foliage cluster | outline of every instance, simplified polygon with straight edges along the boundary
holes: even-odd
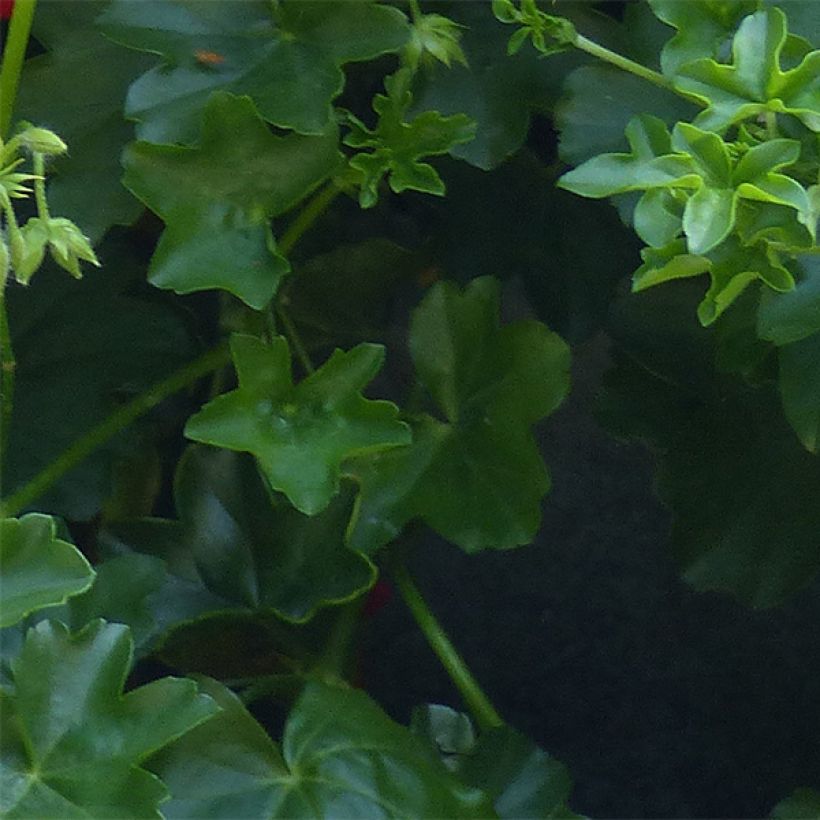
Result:
[[[755,607],[775,606],[812,581],[820,567],[820,273],[816,235],[820,204],[820,49],[812,0],[650,0],[621,4],[495,0],[479,3],[300,0],[17,0],[5,35],[0,84],[0,306],[2,493],[0,636],[0,812],[10,817],[570,817],[570,782],[566,768],[504,721],[463,662],[407,571],[414,538],[428,528],[467,553],[531,544],[551,482],[532,430],[569,394],[570,351],[606,326],[615,347],[600,416],[615,436],[645,439],[659,450],[659,490],[675,515],[672,543],[684,577],[698,589],[724,591]],[[408,727],[391,720],[356,683],[355,646],[365,604],[380,575],[388,575],[460,692],[469,715],[441,705],[419,706]],[[816,816],[820,794],[807,787],[773,809],[778,817]],[[508,318],[502,292],[522,287],[535,315]],[[158,659],[174,677],[149,674]]]

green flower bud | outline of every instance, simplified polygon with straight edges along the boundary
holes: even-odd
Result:
[[[20,145],[32,153],[38,153],[49,156],[57,156],[67,153],[68,147],[65,142],[55,133],[46,129],[32,126],[27,128],[17,136]]]

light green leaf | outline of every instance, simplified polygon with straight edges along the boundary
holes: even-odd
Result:
[[[702,187],[690,197],[684,209],[683,228],[687,238],[687,246],[690,254],[701,255],[716,247],[728,236],[734,225],[738,198],[733,190]]]
[[[727,40],[742,16],[754,12],[758,6],[754,0],[687,0],[648,0],[651,9],[660,20],[677,29],[676,34],[665,44],[661,53],[662,72],[668,76],[676,74],[680,67],[697,59],[714,57],[720,46]]]
[[[149,270],[149,279],[154,285],[184,293],[213,288],[225,289],[258,310],[265,306],[275,293],[282,275],[289,269],[286,260],[276,252],[269,226],[269,219],[288,210],[337,169],[339,161],[335,128],[320,136],[274,136],[257,113],[251,100],[220,93],[213,95],[205,109],[202,142],[195,148],[136,142],[127,147],[123,156],[125,186],[167,223]]]
[[[57,538],[54,519],[40,514],[30,514],[18,519],[10,518],[0,521],[0,628],[15,624],[30,613],[48,606],[63,603],[71,596],[77,595],[92,585],[95,573],[83,555],[72,544]]]
[[[655,248],[662,248],[677,238],[683,230],[683,219],[684,203],[675,191],[661,188],[648,190],[642,195],[635,208],[633,215],[634,230],[643,241]]]
[[[673,153],[669,134],[662,120],[650,115],[642,115],[632,119],[626,129],[626,135],[631,149],[630,153],[605,154],[594,157],[561,177],[557,186],[583,196],[594,198],[601,198],[629,191],[679,187],[690,188],[697,187],[702,183],[692,158],[683,154]]]
[[[779,387],[786,417],[806,449],[813,453],[817,452],[820,445],[820,332],[799,341],[779,347]]]
[[[743,20],[733,41],[732,64],[722,65],[711,59],[701,59],[681,67],[675,80],[676,87],[701,99],[708,107],[695,120],[695,124],[706,130],[722,131],[734,123],[768,112],[793,114],[815,131],[820,130],[820,50],[807,54],[798,66],[785,72],[780,68],[780,58],[787,34],[785,14],[778,8],[768,8],[749,15]]]
[[[529,428],[560,405],[568,389],[569,350],[562,340],[537,321],[520,321],[502,327],[499,322],[499,289],[496,281],[487,277],[474,280],[463,293],[450,283],[435,284],[414,314],[409,345],[418,373],[445,421],[423,416],[415,420],[413,445],[351,462],[347,467],[362,489],[350,527],[350,545],[370,554],[393,538],[409,520],[418,517],[468,552],[489,548],[507,548],[530,542],[540,523],[540,500],[549,488],[548,475]]]
[[[214,399],[188,421],[184,434],[193,440],[254,454],[271,487],[285,493],[297,509],[311,516],[324,509],[338,490],[341,463],[347,458],[409,443],[409,429],[397,419],[398,409],[391,402],[366,400],[360,392],[375,376],[382,364],[385,349],[378,345],[362,344],[347,352],[337,349],[325,364],[298,384],[293,384],[288,344],[283,337],[275,337],[269,346],[252,336],[235,335],[230,342],[239,381],[238,389]]]
[[[103,38],[93,25],[93,17],[105,7],[104,3],[84,0],[81,12],[75,0],[54,0],[38,7],[34,23],[34,35],[49,51],[25,62],[15,109],[15,116],[38,124],[46,123],[69,144],[69,154],[54,161],[48,185],[48,200],[53,214],[71,219],[95,245],[111,225],[130,225],[143,209],[121,184],[120,154],[124,145],[132,138],[133,127],[123,117],[123,105],[128,84],[151,64],[145,55],[127,53]]]
[[[172,798],[162,806],[166,818],[218,818],[228,816],[279,818],[382,817],[445,817],[449,818],[488,817],[493,813],[482,792],[462,786],[407,729],[393,722],[361,691],[309,682],[289,714],[280,745],[274,743],[233,694],[215,681],[204,680],[200,686],[222,707],[222,713],[153,758],[151,768],[168,786]]]
[[[662,283],[682,278],[697,276],[709,270],[712,262],[706,257],[686,253],[686,245],[684,240],[676,240],[661,248],[646,248],[641,251],[641,256],[644,262],[633,275],[632,292],[638,292]]]
[[[758,316],[758,332],[761,338],[773,341],[777,345],[789,344],[807,338],[820,330],[820,258],[816,255],[807,255],[798,258],[798,279],[794,289],[784,293],[768,292],[764,291]]]
[[[352,131],[343,139],[346,145],[357,148],[373,148],[372,152],[355,154],[349,164],[363,174],[360,203],[365,208],[373,206],[378,198],[378,185],[386,174],[391,188],[396,194],[409,189],[439,195],[444,195],[445,186],[435,169],[427,163],[419,162],[420,158],[445,154],[455,145],[470,141],[473,137],[476,125],[465,115],[460,113],[446,118],[436,111],[425,111],[407,121],[406,117],[412,101],[409,85],[411,74],[410,69],[404,68],[385,79],[386,95],[376,94],[372,105],[378,116],[378,121],[374,129],[370,129],[350,113],[346,117]]]
[[[409,28],[405,16],[397,9],[369,2],[284,2],[274,7],[262,0],[237,3],[214,3],[209,0],[115,0],[98,20],[102,29],[110,38],[128,47],[161,55],[164,61],[131,84],[126,103],[126,116],[138,120],[137,137],[155,143],[194,142],[199,134],[202,113],[212,92],[220,90],[250,97],[263,120],[305,134],[326,134],[332,122],[331,102],[344,88],[344,75],[340,67],[347,62],[368,60],[400,49],[408,40]]]
[[[141,766],[148,756],[211,717],[218,710],[211,698],[198,694],[195,682],[167,677],[123,694],[122,689],[131,663],[132,647],[127,628],[98,621],[73,636],[59,622],[43,622],[29,631],[19,655],[12,664],[15,692],[1,691],[3,717],[0,810],[5,817],[160,817],[158,806],[168,793],[161,782]]]

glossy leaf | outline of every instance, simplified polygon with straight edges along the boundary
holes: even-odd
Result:
[[[18,519],[10,518],[0,521],[0,628],[12,625],[30,613],[48,606],[65,602],[69,597],[85,591],[94,581],[94,571],[85,558],[73,545],[56,537],[54,520],[42,514],[30,514]]]
[[[793,114],[815,131],[820,129],[820,51],[814,51],[806,55],[797,67],[783,72],[780,65],[781,53],[787,37],[786,17],[779,8],[768,8],[750,15],[743,20],[733,40],[732,63],[726,66],[711,59],[701,59],[680,68],[675,83],[678,88],[703,100],[707,107],[695,120],[695,124],[706,130],[722,131],[734,123],[768,112]]]
[[[187,422],[185,434],[193,440],[255,455],[272,489],[283,491],[298,510],[311,515],[324,509],[338,490],[340,468],[343,461],[353,456],[398,446],[409,442],[409,430],[398,418],[398,409],[391,402],[366,400],[360,392],[376,375],[383,361],[384,349],[379,345],[362,344],[346,352],[337,349],[325,364],[298,384],[293,384],[289,347],[284,337],[277,337],[268,345],[253,337],[236,334],[231,341],[231,349],[239,381],[238,389],[213,400]]]
[[[531,426],[559,406],[568,389],[569,350],[562,340],[537,321],[520,321],[502,327],[499,322],[499,287],[490,277],[474,280],[463,293],[451,284],[440,283],[433,287],[413,316],[410,346],[417,372],[445,421],[426,416],[415,421],[413,445],[352,462],[349,469],[362,488],[350,529],[350,544],[370,554],[393,538],[409,520],[418,517],[468,552],[489,548],[506,548],[530,542],[540,522],[540,499],[549,489],[548,474],[531,434]]]
[[[258,310],[265,306],[274,295],[282,275],[288,271],[288,262],[276,251],[269,225],[270,218],[288,210],[337,168],[339,159],[334,128],[319,136],[274,136],[257,113],[251,100],[222,93],[214,95],[205,107],[202,142],[194,148],[137,142],[128,146],[122,158],[126,171],[123,183],[167,224],[149,268],[149,280],[157,286],[184,293],[215,288],[225,289]]]
[[[779,345],[787,344],[798,341],[812,335],[820,330],[820,259],[816,256],[801,256],[798,261],[799,277],[793,290],[784,293],[764,292],[760,307],[758,319],[758,332],[762,338],[770,340]]]
[[[816,454],[820,445],[820,332],[806,338],[779,348],[779,387],[786,417],[807,450]]]
[[[59,271],[43,268],[29,288],[6,287],[13,346],[17,361],[13,413],[3,479],[4,494],[11,494],[129,398],[195,358],[198,350],[184,315],[161,301],[145,299],[138,286],[144,270],[128,257],[130,246],[112,239],[101,246],[99,254],[106,267],[101,271],[89,270],[79,283]],[[74,520],[86,520],[96,514],[110,491],[113,460],[136,443],[133,433],[123,433],[107,443],[59,480],[36,502],[38,507]]]
[[[492,813],[481,792],[461,786],[407,729],[393,722],[363,692],[314,682],[308,683],[286,720],[281,744],[275,744],[230,691],[214,681],[203,681],[202,687],[221,705],[222,713],[155,757],[150,766],[170,788],[172,798],[162,806],[166,818],[212,818],[230,816],[282,818],[371,817],[489,817]]]
[[[350,161],[350,165],[362,174],[359,203],[364,209],[373,206],[378,198],[378,186],[383,177],[387,176],[390,187],[396,194],[409,189],[442,196],[446,189],[435,168],[419,159],[447,153],[453,146],[471,140],[474,132],[474,125],[467,115],[459,114],[446,118],[436,111],[423,112],[410,119],[406,119],[413,97],[409,89],[411,74],[409,69],[404,68],[385,79],[386,95],[376,94],[372,105],[379,118],[374,129],[370,129],[351,113],[347,112],[347,123],[352,129],[343,142],[350,147],[374,149],[368,153],[358,152]]]
[[[688,0],[684,3],[677,0],[648,0],[652,10],[659,19],[676,29],[676,33],[664,46],[661,53],[661,64],[664,74],[673,75],[684,65],[700,58],[713,58],[722,44],[727,40],[742,17],[755,11],[757,7],[755,0],[733,0],[727,3],[708,0]]]
[[[126,115],[138,121],[137,137],[155,143],[194,142],[199,134],[201,117],[211,93],[219,90],[250,97],[264,121],[305,134],[324,134],[331,124],[331,101],[344,89],[343,63],[366,60],[400,49],[408,39],[409,27],[400,10],[369,2],[347,3],[326,2],[284,3],[274,8],[262,0],[238,3],[213,3],[208,0],[115,0],[98,21],[106,35],[130,48],[162,55],[163,63],[151,69],[131,85],[126,102]]]
[[[706,332],[684,318],[692,308],[692,294],[685,282],[626,299],[614,313],[613,335],[629,356],[619,356],[617,368],[609,375],[601,416],[615,434],[646,439],[660,452],[659,492],[673,512],[672,546],[685,578],[698,589],[726,591],[754,607],[772,607],[809,583],[820,568],[820,508],[810,501],[820,492],[820,462],[804,450],[784,418],[779,398],[768,385],[757,389],[713,372],[714,346]]]
[[[212,716],[218,710],[213,700],[198,693],[194,681],[169,678],[161,679],[123,694],[123,685],[131,662],[132,644],[127,628],[98,621],[72,636],[60,622],[44,622],[29,631],[20,654],[13,663],[14,693],[0,692],[3,702],[3,752],[0,768],[4,785],[0,798],[0,809],[5,817],[160,817],[158,806],[168,793],[160,781],[141,766],[147,757]]]
[[[34,35],[49,51],[25,62],[15,109],[16,117],[36,123],[46,123],[69,144],[69,153],[55,161],[48,187],[48,200],[53,214],[69,218],[96,244],[111,225],[130,225],[142,211],[141,205],[122,185],[119,157],[123,147],[132,137],[133,126],[124,119],[123,107],[128,84],[150,65],[150,59],[143,55],[128,53],[106,40],[93,26],[93,18],[104,8],[105,3],[85,1],[81,7],[73,0],[55,0],[39,6],[34,23]]]

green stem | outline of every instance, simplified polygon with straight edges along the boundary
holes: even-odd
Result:
[[[418,0],[408,0],[412,18],[414,23],[418,23],[422,16],[422,13],[419,5]]]
[[[314,223],[324,212],[341,192],[341,189],[332,181],[314,196],[299,213],[284,233],[278,245],[278,249],[281,254],[287,256],[302,236],[311,228]]]
[[[315,371],[315,367],[296,327],[283,305],[277,303],[276,310],[277,314],[286,336],[293,351],[307,374],[313,374]]]
[[[35,152],[32,159],[34,172],[37,175],[33,182],[37,210],[39,218],[45,222],[49,220],[50,214],[46,197],[45,180],[45,162],[43,154]]]
[[[691,101],[693,99],[677,89],[669,79],[660,73],[621,55],[577,33],[572,44],[577,48],[601,60],[630,73]]]
[[[441,625],[432,612],[403,564],[398,563],[392,570],[392,576],[401,595],[431,647],[436,654],[481,728],[486,729],[502,726],[504,722],[478,683],[444,631]]]
[[[25,58],[29,35],[36,6],[36,0],[17,0],[14,7],[4,48],[0,70],[0,138],[5,139],[10,127],[22,68]]]
[[[79,464],[99,447],[123,429],[170,396],[230,361],[228,346],[224,344],[210,350],[113,412],[110,416],[72,444],[60,456],[0,505],[0,514],[6,517],[15,515],[38,498],[66,473]]]
[[[2,476],[2,470],[11,421],[15,376],[16,363],[12,346],[7,314],[5,296],[5,281],[0,288],[0,406],[0,477]],[[0,478],[0,489],[3,483]]]
[[[353,642],[360,623],[362,610],[366,596],[361,596],[352,602],[340,607],[337,617],[321,656],[312,671],[327,679],[344,680],[347,676]]]

